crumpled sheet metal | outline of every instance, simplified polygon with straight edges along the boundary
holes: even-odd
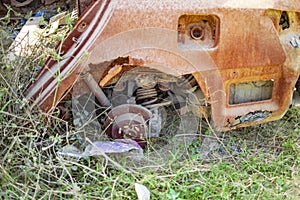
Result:
[[[259,110],[273,112],[264,122],[280,118],[288,109],[294,86],[299,74],[294,68],[296,60],[290,56],[293,49],[289,41],[281,39],[289,32],[299,32],[299,18],[297,14],[291,27],[283,32],[279,24],[281,10],[300,11],[300,1],[267,0],[257,1],[218,0],[214,1],[196,0],[174,1],[170,0],[150,1],[113,1],[103,0],[93,2],[75,25],[74,29],[62,45],[63,53],[63,59],[58,63],[49,59],[37,77],[36,82],[28,88],[26,98],[35,100],[34,105],[38,105],[47,111],[55,107],[67,90],[71,88],[81,70],[92,70],[93,66],[100,66],[103,62],[111,61],[119,57],[128,57],[134,60],[140,60],[140,65],[177,75],[193,73],[212,107],[212,116],[215,126],[227,129],[235,128],[228,125],[235,118]],[[214,47],[195,50],[187,48],[182,50],[178,45],[178,20],[182,15],[200,13],[219,17],[217,43]],[[275,80],[275,85],[272,100],[232,106],[228,104],[229,84],[255,80]],[[58,83],[58,79],[53,77],[53,72],[60,71],[62,82]],[[254,122],[246,125],[251,125],[259,122]],[[101,74],[94,75],[101,78]]]

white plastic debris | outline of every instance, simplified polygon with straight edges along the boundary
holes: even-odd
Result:
[[[64,147],[59,151],[58,150],[57,154],[63,156],[68,156],[77,158],[81,158],[95,156],[100,156],[104,154],[120,154],[133,151],[136,151],[137,154],[142,154],[143,150],[137,142],[133,140],[127,139],[120,139],[122,140],[114,141],[97,141],[87,146],[83,152],[74,146],[72,145],[68,145]]]
[[[68,13],[67,12],[64,12],[60,13],[50,18],[49,24],[51,25],[49,30],[48,35],[54,33],[58,29],[60,25],[65,25],[66,23],[66,18],[68,15]]]
[[[135,190],[137,194],[138,198],[138,200],[150,200],[150,191],[145,186],[141,184],[135,183]]]
[[[81,151],[76,147],[72,145],[68,145],[64,147],[59,151],[58,150],[57,154],[67,156],[79,158],[83,157],[82,152],[83,151]]]
[[[142,150],[138,143],[133,140],[120,140],[122,141],[103,142],[98,141],[91,144],[86,147],[84,153],[82,153],[86,156],[94,156],[101,155],[102,152],[105,153],[111,154],[129,152],[127,151],[136,150]]]
[[[19,33],[10,47],[10,52],[7,56],[8,59],[12,61],[18,56],[27,56],[31,54],[31,49],[36,45],[43,30],[44,29],[41,29],[39,25],[40,25],[42,19],[41,15],[40,17],[32,17],[28,19],[25,25],[24,25]]]

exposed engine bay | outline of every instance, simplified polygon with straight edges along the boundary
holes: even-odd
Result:
[[[180,78],[165,74],[156,70],[144,68],[132,68],[131,70],[123,72],[121,76],[111,81],[103,88],[103,96],[99,97],[92,84],[94,78],[87,74],[83,75],[83,79],[90,88],[91,93],[73,97],[74,124],[80,126],[88,122],[99,123],[96,127],[103,131],[109,136],[114,139],[119,139],[128,138],[136,140],[141,146],[145,147],[148,141],[162,137],[168,132],[174,131],[177,135],[179,128],[182,131],[191,132],[197,133],[198,125],[197,121],[193,126],[185,127],[181,124],[181,129],[179,127],[180,123],[184,121],[184,117],[189,113],[194,116],[194,120],[199,119],[199,113],[200,101],[197,99],[204,101],[204,97],[195,80],[192,76],[184,76]],[[174,124],[178,125],[172,130],[171,126],[175,126]],[[176,119],[179,122],[175,123]]]

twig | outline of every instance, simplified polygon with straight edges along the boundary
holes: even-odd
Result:
[[[208,123],[208,119],[206,117],[207,123],[209,127],[212,131],[214,135],[216,140],[221,144],[228,154],[235,164],[236,168],[238,166],[236,160],[228,150],[226,146],[225,145],[216,134],[214,130],[212,128],[209,122]]]

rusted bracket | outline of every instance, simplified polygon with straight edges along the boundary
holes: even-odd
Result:
[[[110,107],[111,105],[110,101],[109,100],[106,96],[102,90],[98,85],[98,84],[90,73],[87,72],[86,74],[82,75],[83,78],[85,82],[88,86],[89,88],[95,96],[101,105],[105,107]]]

